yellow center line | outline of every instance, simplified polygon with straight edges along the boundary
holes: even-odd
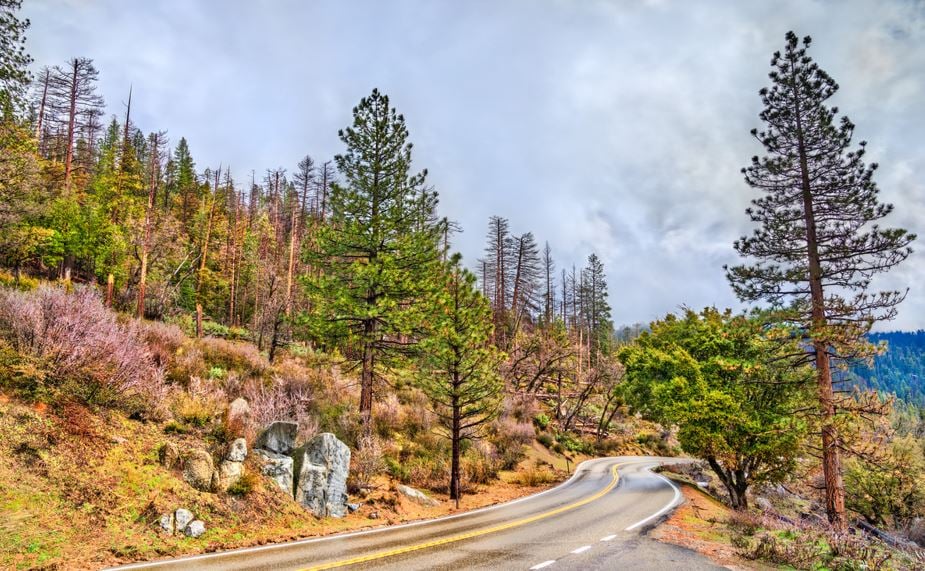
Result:
[[[513,528],[544,519],[580,507],[597,500],[609,492],[618,484],[619,478],[618,468],[627,463],[622,463],[613,466],[611,470],[612,479],[607,486],[595,494],[573,503],[545,512],[510,522],[482,529],[385,551],[370,554],[342,560],[325,563],[303,569],[299,571],[315,571],[338,568],[381,559],[420,550],[448,544]]]

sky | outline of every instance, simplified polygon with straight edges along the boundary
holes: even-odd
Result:
[[[352,107],[376,86],[408,120],[416,168],[425,168],[441,199],[440,211],[464,228],[454,243],[472,268],[481,254],[489,215],[507,217],[514,233],[532,231],[541,244],[548,240],[559,267],[581,266],[592,251],[605,262],[615,323],[647,322],[683,306],[740,307],[724,277],[723,265],[737,263],[732,241],[752,230],[744,210],[757,194],[745,185],[739,170],[762,150],[748,132],[759,125],[759,89],[768,84],[770,54],[783,48],[787,30],[814,37],[810,54],[842,87],[832,101],[856,123],[856,140],[868,140],[868,158],[881,164],[876,177],[883,200],[897,205],[886,224],[925,234],[925,1],[797,0],[775,2],[580,0],[323,0],[233,1],[25,0],[22,13],[32,21],[28,43],[35,69],[77,56],[94,58],[109,112],[121,115],[131,85],[133,119],[143,131],[167,130],[172,143],[185,136],[199,168],[231,165],[240,185],[269,168],[293,169],[306,153],[323,162],[344,149],[336,131],[350,123]],[[874,282],[874,287],[910,290],[896,320],[879,329],[925,329],[925,246],[902,265]]]

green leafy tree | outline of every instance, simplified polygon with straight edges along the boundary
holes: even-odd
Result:
[[[332,184],[330,193],[331,219],[317,233],[315,245],[308,254],[308,262],[317,271],[304,277],[314,310],[304,314],[303,319],[320,338],[343,345],[345,358],[361,371],[360,417],[368,433],[376,380],[383,371],[412,352],[423,325],[424,304],[438,271],[440,256],[439,246],[443,225],[436,217],[436,194],[425,186],[426,171],[415,174],[411,171],[411,145],[403,116],[390,106],[388,97],[375,90],[354,109],[353,125],[338,134],[348,149],[334,158],[344,182]]]
[[[847,527],[837,411],[851,409],[847,399],[837,399],[832,383],[831,358],[852,358],[870,352],[864,336],[875,321],[892,318],[905,294],[898,291],[869,293],[871,278],[901,262],[911,253],[909,245],[916,237],[902,229],[881,228],[878,223],[893,211],[892,205],[880,203],[873,175],[878,165],[864,163],[865,142],[850,150],[854,126],[844,115],[836,124],[837,108],[825,104],[837,91],[839,85],[806,54],[811,41],[807,36],[801,43],[793,32],[787,33],[784,53],[776,52],[771,61],[771,87],[760,90],[764,108],[759,115],[767,129],[751,131],[767,154],[763,158],[753,157],[751,165],[743,170],[747,184],[763,193],[746,212],[759,227],[734,245],[748,263],[727,269],[727,276],[742,301],[762,301],[790,309],[781,318],[798,324],[805,333],[812,352],[805,354],[816,366],[827,511],[830,522],[841,532]]]
[[[626,368],[620,389],[628,404],[648,418],[667,426],[678,426],[680,442],[685,451],[707,461],[729,493],[731,504],[736,509],[747,508],[747,489],[756,483],[780,481],[791,473],[807,428],[792,412],[802,404],[806,394],[805,372],[774,364],[774,358],[794,349],[786,331],[763,330],[761,321],[709,308],[698,314],[688,309],[682,317],[672,315],[651,324],[651,331],[642,334],[633,345],[625,346],[617,355]]]
[[[489,302],[477,289],[475,275],[460,266],[460,255],[452,258],[442,276],[442,283],[429,304],[433,310],[429,320],[429,334],[421,342],[422,359],[419,386],[429,398],[434,410],[451,441],[452,449],[449,489],[451,499],[455,500],[458,508],[461,494],[460,475],[461,445],[498,414],[502,400],[504,385],[497,369],[505,356],[492,345],[492,310]]]

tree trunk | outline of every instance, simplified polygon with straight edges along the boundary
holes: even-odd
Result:
[[[455,507],[459,510],[461,493],[460,492],[460,454],[461,420],[460,407],[458,404],[458,397],[453,396],[453,403],[452,434],[452,447],[451,470],[449,490],[449,496],[451,500],[455,500]]]
[[[67,143],[65,158],[65,189],[69,189],[72,170],[74,141],[76,124],[77,91],[78,85],[78,61],[75,57],[73,61],[73,68],[70,89],[68,120]]]
[[[197,338],[203,338],[203,309],[201,303],[196,303],[196,334]]]
[[[822,449],[824,477],[826,492],[826,509],[829,521],[838,532],[847,532],[847,522],[838,433],[835,423],[836,410],[827,342],[820,338],[826,326],[825,303],[822,280],[822,272],[819,255],[809,170],[800,115],[799,97],[795,90],[796,119],[801,178],[801,187],[805,218],[810,289],[812,310],[812,328],[810,332],[815,353],[817,383],[822,417]]]
[[[361,391],[359,407],[360,417],[364,436],[370,436],[372,432],[371,419],[371,414],[373,394],[374,372],[374,353],[371,341],[364,341],[361,376]],[[367,335],[371,335],[374,330],[374,323],[367,321],[365,328]]]
[[[105,304],[107,308],[112,306],[114,287],[114,275],[110,272],[107,277],[107,284]]]
[[[748,482],[744,470],[733,471],[724,469],[714,458],[707,458],[707,462],[723,484],[726,489],[730,499],[730,505],[733,509],[742,511],[747,510],[748,506],[747,495]]]

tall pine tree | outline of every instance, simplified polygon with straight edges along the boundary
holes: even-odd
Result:
[[[905,294],[897,291],[869,293],[870,278],[902,262],[911,252],[909,245],[916,237],[902,229],[882,229],[877,223],[892,211],[892,205],[879,203],[873,176],[877,164],[865,165],[865,142],[861,142],[856,150],[850,150],[854,126],[845,116],[836,123],[837,108],[825,104],[839,88],[835,81],[808,56],[809,36],[800,43],[793,32],[787,33],[784,53],[776,52],[771,61],[771,87],[760,90],[764,108],[759,115],[766,129],[751,131],[766,150],[766,157],[753,157],[751,165],[743,170],[747,184],[763,193],[746,212],[759,226],[752,235],[737,240],[734,247],[749,263],[727,269],[727,276],[740,300],[747,301],[763,300],[790,310],[783,317],[797,325],[805,333],[815,367],[818,391],[827,515],[838,530],[847,529],[840,456],[843,443],[838,430],[838,415],[852,404],[835,396],[830,360],[855,356],[865,350],[863,336],[877,320],[892,318]]]
[[[338,132],[347,149],[334,159],[344,183],[331,184],[330,194],[331,220],[318,231],[315,245],[309,254],[309,262],[318,272],[305,278],[313,310],[303,318],[319,336],[343,344],[345,358],[361,371],[360,418],[368,434],[376,381],[396,360],[411,353],[423,324],[423,306],[438,268],[443,222],[435,218],[436,194],[425,186],[426,172],[412,173],[411,145],[403,116],[390,106],[388,97],[375,90],[354,108],[353,125]]]

